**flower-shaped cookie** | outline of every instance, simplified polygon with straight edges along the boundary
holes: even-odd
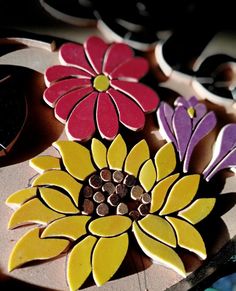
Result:
[[[154,111],[157,107],[159,100],[155,91],[143,84],[139,83],[139,79],[143,77],[148,71],[148,63],[143,57],[134,57],[133,50],[123,43],[114,43],[110,45],[106,44],[103,40],[97,37],[91,37],[82,45],[71,43],[67,43],[61,46],[59,53],[60,60],[63,65],[58,65],[48,68],[45,74],[45,83],[49,87],[44,93],[44,99],[51,107],[55,107],[55,115],[57,119],[66,124],[66,131],[69,139],[81,141],[90,139],[94,134],[97,128],[101,136],[112,141],[118,133],[119,127],[119,122],[128,128],[135,131],[143,128],[145,121],[145,113]]]
[[[38,226],[27,233],[17,242],[10,256],[9,263],[10,271],[30,261],[49,259],[69,250],[67,262],[67,280],[71,291],[75,290],[83,284],[91,272],[95,281],[98,286],[102,285],[115,274],[126,255],[129,243],[129,235],[134,235],[142,251],[153,260],[162,262],[185,277],[185,266],[174,248],[179,247],[187,249],[204,259],[206,255],[206,249],[201,236],[193,225],[205,218],[213,209],[216,198],[196,197],[198,190],[200,178],[199,174],[182,175],[176,171],[176,156],[174,147],[172,143],[165,144],[156,154],[152,161],[147,143],[143,140],[139,141],[129,152],[122,136],[118,135],[107,149],[101,141],[93,138],[90,151],[78,143],[71,141],[56,141],[53,146],[59,151],[61,158],[50,156],[42,156],[32,159],[30,163],[40,174],[33,182],[32,187],[14,193],[7,199],[7,205],[19,207],[13,214],[8,225],[9,229],[35,222]]]

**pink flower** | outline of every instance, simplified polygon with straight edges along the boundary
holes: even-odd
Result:
[[[62,65],[56,65],[48,68],[45,74],[45,82],[48,88],[44,91],[44,99],[47,104],[55,109],[55,115],[57,119],[66,124],[66,133],[70,139],[82,141],[90,139],[94,134],[97,128],[102,137],[111,140],[118,134],[119,126],[119,122],[129,129],[135,131],[143,128],[145,123],[145,117],[144,113],[152,112],[156,109],[159,102],[159,98],[154,90],[138,82],[148,71],[148,63],[143,57],[135,57],[132,49],[125,44],[121,43],[106,44],[102,39],[92,36],[82,45],[71,43],[67,43],[61,46],[59,53],[59,57]]]

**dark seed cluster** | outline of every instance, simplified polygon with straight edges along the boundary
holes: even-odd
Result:
[[[142,187],[138,183],[137,179],[133,176],[118,170],[112,171],[108,169],[102,169],[100,172],[92,175],[88,178],[87,183],[82,189],[80,199],[81,210],[83,214],[88,215],[103,216],[116,214],[119,215],[129,215],[133,220],[137,220],[149,213],[151,200],[150,194],[146,193]]]

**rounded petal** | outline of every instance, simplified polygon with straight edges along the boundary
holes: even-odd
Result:
[[[172,184],[178,179],[179,175],[178,173],[173,175],[172,175],[164,179],[157,184],[152,191],[152,198],[151,202],[150,213],[153,213],[159,210],[162,206],[168,193],[168,191]]]
[[[163,208],[160,213],[162,215],[166,215],[184,208],[185,207],[191,202],[197,192],[198,188],[199,185],[200,175],[196,174],[192,175],[184,176],[184,177],[177,181],[171,190],[167,200]]]
[[[145,254],[151,258],[155,261],[160,262],[174,270],[178,273],[184,277],[186,277],[186,274],[185,269],[183,263],[180,258],[175,251],[171,248],[165,245],[150,237],[143,232],[141,230],[138,226],[136,222],[134,222],[133,225],[133,231],[139,245]]]
[[[131,219],[128,217],[124,216],[112,215],[113,216],[109,216],[98,218],[90,223],[88,228],[91,233],[98,236],[105,237],[109,237],[118,235],[126,231],[130,228],[131,224]]]
[[[57,170],[52,170],[44,173],[36,178],[33,182],[33,186],[45,186],[50,185],[59,187],[67,191],[70,195],[74,202],[76,206],[78,206],[79,196],[82,185],[75,180],[72,176],[67,173],[63,171]]]
[[[149,148],[146,141],[144,140],[142,140],[134,146],[129,153],[125,161],[125,172],[126,172],[136,177],[137,177],[139,170],[141,166],[144,162],[150,158],[150,155]]]
[[[107,282],[116,272],[120,266],[127,252],[128,248],[128,235],[129,234],[125,233],[118,236],[110,238],[100,238],[95,247],[93,252],[92,259],[92,264],[93,276],[94,280],[98,286],[100,286]]]
[[[53,169],[58,170],[62,169],[61,168],[60,166],[60,162],[59,158],[58,158],[51,156],[38,156],[40,157],[36,157],[30,160],[29,165],[39,173],[43,173],[45,171]]]
[[[157,172],[157,180],[160,180],[166,177],[172,173],[175,170],[177,162],[176,159],[176,155],[174,147],[172,143],[167,143],[159,149],[155,156],[155,164]]]
[[[108,162],[109,166],[111,169],[122,170],[125,158],[126,158],[127,154],[127,148],[125,143],[121,135],[119,134],[113,141],[110,146],[108,150],[107,157]]]
[[[133,57],[133,51],[130,47],[125,44],[121,43],[113,43],[108,49],[105,55],[104,59],[104,63],[103,72],[109,75],[114,69],[120,65],[125,62],[129,59]]]
[[[93,138],[92,140],[91,149],[93,159],[96,165],[99,169],[105,168],[108,166],[107,163],[107,150],[105,146],[102,142],[97,139]]]
[[[116,89],[126,94],[136,101],[140,107],[141,107],[144,112],[151,112],[157,109],[157,107],[159,102],[159,98],[156,92],[143,84],[139,83],[130,82],[118,80],[112,80],[111,82],[111,86]]]
[[[128,128],[135,131],[143,128],[145,124],[145,117],[143,112],[138,105],[127,96],[113,89],[109,89],[108,93],[110,94],[112,98],[116,105],[119,115],[119,119],[122,124]]]
[[[176,240],[175,233],[171,225],[164,219],[156,215],[149,214],[142,219],[138,221],[138,223],[142,229],[154,238],[163,242],[173,247],[176,247]]]
[[[77,216],[69,216],[61,218],[49,224],[41,234],[41,238],[52,237],[64,237],[68,238],[72,240],[76,240],[87,233],[86,225],[88,221],[89,221],[91,217],[89,216],[79,216],[75,215]]]
[[[7,198],[6,203],[9,207],[13,208],[17,208],[19,207],[27,201],[36,196],[37,191],[37,187],[31,187],[29,188],[23,189],[13,193]]]
[[[114,79],[124,79],[128,81],[132,80],[136,81],[143,77],[148,71],[149,68],[147,60],[141,57],[137,57],[130,59],[126,62],[122,64],[115,69],[113,71],[110,75],[111,78]]]
[[[71,65],[73,65],[89,73],[93,76],[95,76],[95,73],[91,66],[88,64],[84,51],[83,47],[80,45],[72,43],[64,43],[60,48],[59,53],[59,57],[62,64]]]
[[[108,46],[101,38],[94,36],[91,37],[90,36],[84,44],[86,55],[95,72],[99,75],[102,71],[102,67],[105,53],[108,47]]]
[[[171,223],[175,230],[177,235],[178,245],[192,252],[193,252],[199,256],[203,259],[207,258],[206,257],[206,250],[205,245],[201,236],[197,230],[191,225],[185,221],[176,218],[170,217],[166,217],[167,220]]]
[[[79,209],[74,206],[76,205],[74,205],[69,197],[57,190],[50,188],[40,188],[39,190],[42,198],[50,208],[58,212],[65,214],[72,214],[79,213]]]
[[[12,229],[22,225],[33,223],[36,223],[44,225],[48,224],[50,222],[60,218],[64,217],[64,215],[56,212],[45,206],[39,199],[35,198],[32,199],[25,203],[18,209],[13,213],[8,223],[8,229]]]
[[[74,177],[80,180],[83,180],[91,174],[96,170],[93,165],[92,163],[90,151],[86,148],[78,143],[70,141],[58,141],[53,143],[53,145],[59,152],[62,158],[63,162],[64,165],[67,171]]]
[[[8,270],[11,271],[15,269],[28,262],[35,260],[44,260],[56,257],[60,254],[66,249],[69,244],[69,240],[59,239],[41,239],[39,236],[39,228],[34,228],[36,229],[31,230],[24,235],[16,244],[13,249],[9,258],[8,266]]]
[[[70,116],[66,125],[66,132],[68,137],[72,140],[85,141],[91,138],[93,135],[95,131],[94,114],[94,108],[97,97],[97,93],[93,92],[79,103],[73,110]]]
[[[199,222],[209,215],[213,208],[215,204],[216,200],[215,198],[200,198],[202,199],[198,199],[195,201],[189,206],[183,210],[178,213],[178,217],[179,216],[185,219],[190,222],[190,223],[195,224]]]
[[[145,190],[147,192],[149,192],[153,186],[156,180],[156,171],[153,163],[151,159],[150,159],[145,162],[145,163],[142,167],[139,176],[139,180],[142,186]]]
[[[96,115],[98,129],[101,136],[109,140],[113,140],[117,134],[118,132],[119,126],[117,114],[116,110],[113,103],[111,99],[107,93],[100,93],[98,97]]]
[[[68,257],[67,264],[67,280],[71,291],[72,290],[76,290],[80,288],[81,286],[85,281],[91,272],[92,269],[91,264],[91,254],[95,244],[97,240],[95,237],[91,236],[87,236],[87,237],[77,244],[74,247],[70,253]]]

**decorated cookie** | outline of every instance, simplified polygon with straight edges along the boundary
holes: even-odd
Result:
[[[113,140],[117,135],[119,131],[119,123],[131,130],[136,131],[142,129],[145,123],[145,114],[154,111],[157,107],[159,100],[156,92],[138,81],[148,72],[148,63],[143,57],[135,57],[133,50],[123,43],[114,43],[110,45],[106,44],[103,40],[97,37],[91,37],[82,45],[71,43],[67,43],[61,46],[59,53],[61,65],[56,65],[48,68],[45,73],[45,82],[48,88],[44,91],[44,99],[47,104],[54,108],[54,112],[57,119],[66,124],[66,132],[69,139],[80,141],[85,141],[91,138],[95,133],[97,129],[102,138]]]

